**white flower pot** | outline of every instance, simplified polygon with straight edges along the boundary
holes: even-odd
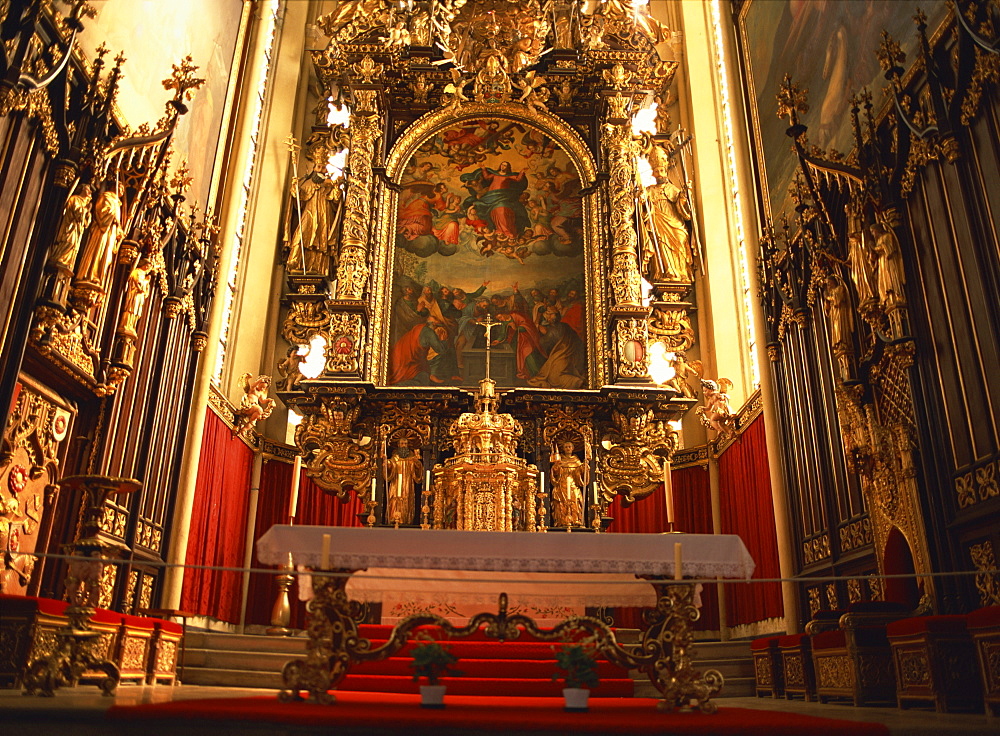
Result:
[[[590,690],[586,688],[564,688],[562,691],[564,696],[565,708],[566,711],[588,711],[588,701]]]
[[[425,708],[445,708],[443,700],[446,692],[446,685],[420,685],[421,702],[421,706]]]

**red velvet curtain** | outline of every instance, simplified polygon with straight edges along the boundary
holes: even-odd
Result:
[[[676,530],[691,533],[712,534],[711,502],[709,476],[706,466],[694,466],[673,470],[671,475],[673,490]],[[611,505],[609,514],[615,518],[609,527],[608,532],[631,533],[660,533],[668,530],[664,487],[662,483],[648,496],[628,506],[623,505],[621,496],[616,496]],[[703,604],[700,617],[694,628],[699,631],[717,631],[719,627],[717,595],[715,586],[708,585],[703,592]],[[620,609],[615,616],[617,626],[636,629],[640,624],[639,609]]]
[[[303,474],[300,480],[295,524],[302,525],[343,526],[362,526],[358,516],[362,509],[362,502],[353,493],[346,502],[341,502],[334,496],[327,494]],[[270,460],[263,464],[258,500],[254,539],[258,539],[275,524],[287,524],[291,490],[293,466],[286,462]],[[249,585],[246,624],[269,625],[272,608],[279,592],[274,572],[252,574]],[[294,584],[289,594],[292,613],[291,624],[292,628],[305,628],[305,605],[297,600],[297,590]],[[251,563],[254,568],[269,568],[274,567],[260,562],[254,549]]]
[[[719,460],[722,533],[736,534],[741,537],[756,563],[754,578],[778,578],[780,574],[763,417],[759,416],[741,434],[737,440],[724,451]],[[727,610],[730,627],[783,616],[780,583],[727,584]]]
[[[233,437],[230,429],[213,411],[207,411],[185,564],[242,567],[248,508],[248,493],[254,453],[240,440]],[[238,622],[240,611],[241,573],[188,568],[185,573],[181,609],[233,623]]]

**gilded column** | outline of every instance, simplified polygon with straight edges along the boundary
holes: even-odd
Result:
[[[638,259],[638,237],[634,225],[637,183],[636,160],[638,148],[631,130],[630,110],[632,102],[631,94],[608,90],[605,94],[607,108],[601,132],[601,146],[609,177],[608,190],[611,260],[610,281],[614,303],[610,315],[614,325],[614,382],[644,382],[648,380],[648,309],[642,305],[642,290]]]
[[[345,217],[337,270],[336,296],[338,300],[361,300],[370,275],[370,246],[373,215],[372,206],[374,181],[373,166],[375,162],[376,143],[382,132],[378,109],[377,89],[356,89],[353,96],[355,108],[351,117],[351,138],[348,165],[350,173],[345,200]]]

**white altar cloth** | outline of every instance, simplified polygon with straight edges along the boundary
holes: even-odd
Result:
[[[257,542],[258,557],[263,563],[276,565],[287,564],[290,553],[294,564],[320,568],[323,535],[330,535],[330,567],[359,570],[376,567],[439,570],[570,573],[609,573],[672,576],[674,572],[674,544],[682,543],[682,575],[697,578],[749,578],[756,566],[741,539],[735,535],[665,534],[624,534],[499,532],[274,525]]]

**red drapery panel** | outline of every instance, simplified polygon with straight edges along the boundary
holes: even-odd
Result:
[[[694,466],[673,470],[671,476],[673,489],[676,530],[691,533],[712,534],[711,502],[709,476],[706,466]],[[652,494],[628,506],[622,505],[622,496],[616,496],[611,505],[609,514],[615,518],[609,527],[608,532],[631,533],[659,533],[668,530],[665,493],[661,483]],[[708,585],[703,592],[703,605],[700,618],[693,628],[699,631],[717,631],[719,627],[717,596],[715,586]],[[621,609],[616,616],[617,625],[629,628],[638,628],[641,623],[636,609]]]
[[[303,474],[300,480],[295,524],[304,525],[343,526],[362,526],[357,514],[362,510],[362,502],[353,493],[345,503],[322,491],[314,482]],[[288,523],[293,466],[286,462],[270,460],[265,462],[262,469],[254,538],[259,539],[272,525]],[[278,593],[275,573],[253,573],[249,584],[246,624],[269,625],[273,606]],[[294,584],[289,594],[292,614],[290,625],[294,628],[305,628],[305,604],[297,600],[297,589]],[[260,562],[254,548],[251,565],[257,569],[271,567]]]
[[[231,567],[242,567],[248,508],[247,500],[254,453],[240,440],[233,437],[230,429],[213,411],[207,411],[186,558],[187,565],[207,565]],[[196,569],[188,569],[185,573],[181,609],[233,623],[238,622],[240,613],[241,573]]]
[[[722,533],[740,535],[756,563],[754,578],[778,578],[780,574],[763,417],[759,415],[719,457]],[[729,625],[735,626],[783,616],[780,583],[727,584],[727,606]]]

